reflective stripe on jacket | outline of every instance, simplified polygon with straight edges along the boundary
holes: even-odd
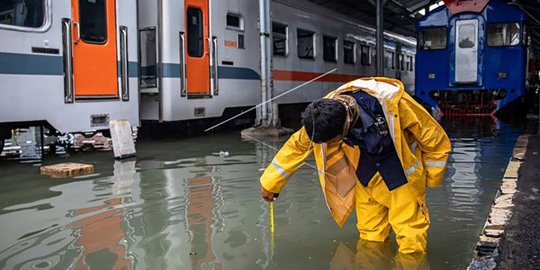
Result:
[[[389,127],[392,139],[405,173],[409,182],[421,177],[426,177],[427,186],[432,187],[438,186],[442,182],[450,149],[450,142],[444,130],[429,114],[426,110],[404,91],[404,86],[399,80],[381,77],[374,78],[362,78],[345,84],[337,90],[356,87],[377,98],[381,104]],[[332,216],[338,225],[342,226],[354,208],[355,194],[352,189],[347,190],[350,184],[342,185],[342,175],[329,174],[327,170],[340,161],[346,160],[351,171],[356,171],[361,150],[357,147],[352,147],[342,142],[316,144],[311,142],[303,127],[290,137],[274,158],[272,162],[266,169],[260,179],[261,185],[270,192],[279,193],[290,177],[313,152],[315,158],[321,187],[328,207]],[[327,96],[334,95],[334,91]]]

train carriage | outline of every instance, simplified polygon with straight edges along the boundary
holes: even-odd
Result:
[[[137,71],[137,4],[135,0],[106,1],[102,0],[8,0],[0,2],[0,97],[0,143],[10,135],[10,129],[34,125],[45,125],[62,133],[92,131],[108,129],[109,119],[127,119],[134,127],[139,125],[139,103]]]
[[[9,137],[11,129],[33,125],[45,125],[62,133],[91,132],[108,129],[109,120],[115,118],[128,119],[132,125],[138,126],[141,119],[159,123],[194,120],[205,120],[223,116],[226,110],[239,111],[258,104],[261,100],[259,2],[251,0],[212,1],[208,0],[58,0],[8,0],[0,2],[0,89],[3,97],[0,101],[0,142]],[[306,1],[274,0],[271,6],[271,29],[273,96],[279,95],[336,67],[336,71],[276,101],[277,105],[298,104],[303,106],[341,84],[358,77],[375,75],[375,30],[335,12]],[[385,75],[402,79],[410,92],[414,90],[414,68],[415,40],[385,31]]]
[[[162,122],[212,118],[221,117],[226,109],[244,109],[258,104],[261,100],[260,49],[258,24],[259,10],[258,1],[246,0],[213,1],[205,0],[169,0],[149,1],[139,0],[141,119]],[[342,15],[305,1],[274,0],[271,6],[271,31],[273,91],[275,96],[336,68],[335,72],[316,81],[307,86],[276,100],[278,105],[306,103],[321,97],[329,90],[345,82],[363,76],[375,76],[375,29],[357,23]],[[410,90],[414,91],[413,61],[415,50],[415,40],[392,33],[385,33],[386,76],[400,77]]]
[[[416,56],[416,96],[444,114],[455,115],[490,115],[510,104],[522,104],[525,91],[527,55],[526,15],[522,10],[501,0],[477,0],[460,4],[451,1],[445,6],[440,6],[419,19],[416,24],[418,35],[418,48]]]

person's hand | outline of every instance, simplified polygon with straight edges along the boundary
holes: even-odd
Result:
[[[265,189],[261,186],[260,192],[261,196],[264,200],[268,202],[272,202],[277,198],[277,194],[269,191]]]

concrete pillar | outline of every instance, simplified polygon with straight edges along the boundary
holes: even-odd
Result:
[[[261,77],[261,101],[262,105],[258,108],[256,124],[265,127],[270,127],[274,122],[278,121],[273,119],[277,117],[277,111],[274,111],[278,106],[272,106],[272,103],[267,100],[271,100],[273,91],[271,59],[272,56],[270,35],[271,31],[270,6],[271,0],[259,0],[259,21],[260,43],[260,58],[261,67],[260,65]]]

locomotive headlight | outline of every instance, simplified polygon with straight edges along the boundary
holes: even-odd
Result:
[[[435,73],[429,73],[428,75],[428,79],[435,79],[436,77]]]
[[[499,78],[503,79],[507,77],[507,73],[503,71],[504,72],[498,72],[498,78]]]

